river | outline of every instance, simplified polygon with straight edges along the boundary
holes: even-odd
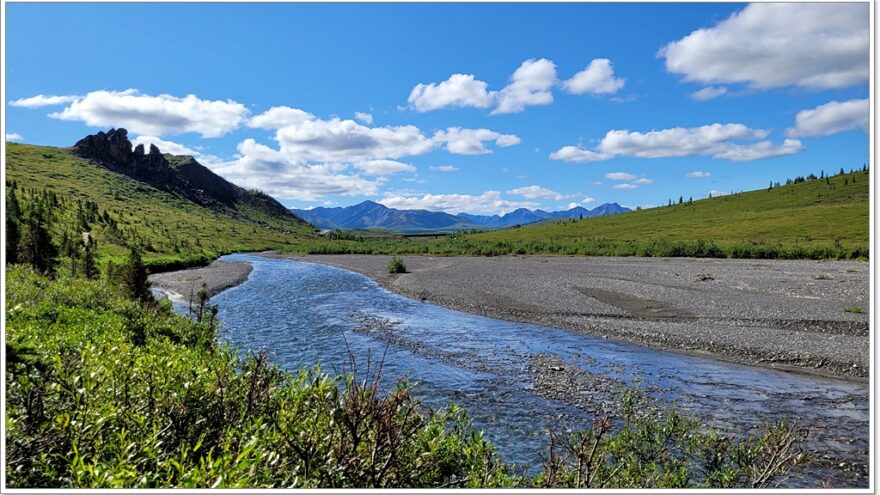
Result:
[[[783,418],[795,418],[812,429],[807,447],[816,452],[820,467],[805,470],[794,484],[817,484],[833,465],[835,478],[849,486],[867,486],[869,423],[868,385],[732,364],[709,359],[649,349],[550,327],[504,321],[463,313],[396,295],[360,274],[318,264],[241,254],[225,256],[222,261],[249,261],[255,268],[245,283],[214,296],[210,303],[219,305],[220,338],[242,352],[268,351],[273,361],[288,371],[320,364],[325,371],[349,370],[349,351],[361,370],[383,358],[384,387],[401,378],[412,383],[414,394],[431,408],[456,403],[467,410],[474,423],[498,448],[502,459],[534,472],[547,448],[548,432],[589,428],[595,417],[614,403],[614,395],[621,386],[638,384],[659,403],[672,404],[734,435],[754,434],[761,424]]]

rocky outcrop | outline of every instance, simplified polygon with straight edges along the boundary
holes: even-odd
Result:
[[[72,148],[73,153],[106,168],[148,184],[156,188],[179,195],[202,206],[233,215],[238,213],[240,205],[244,204],[274,216],[280,216],[296,222],[303,221],[274,199],[264,194],[246,190],[231,183],[217,175],[190,156],[165,155],[154,144],[150,144],[149,151],[145,152],[144,144],[140,144],[133,148],[126,129],[120,128],[87,136],[76,143]]]

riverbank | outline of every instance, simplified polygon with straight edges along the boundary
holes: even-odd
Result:
[[[215,261],[206,267],[188,269],[154,274],[149,276],[150,284],[168,293],[172,293],[186,300],[199,291],[204,283],[209,298],[227,289],[238,285],[246,281],[253,268],[250,263],[242,262]]]
[[[737,363],[847,379],[860,382],[868,381],[870,360],[869,333],[869,264],[860,262],[824,261],[699,259],[683,258],[496,257],[406,257],[408,273],[395,275],[386,273],[389,256],[353,255],[288,256],[272,255],[344,268],[368,276],[386,288],[409,297],[463,311],[496,318],[540,324],[579,331],[605,338],[626,341],[649,347],[704,356]]]

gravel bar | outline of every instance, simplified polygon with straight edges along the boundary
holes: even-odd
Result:
[[[285,257],[347,269],[364,274],[390,290],[409,297],[476,314],[585,332],[591,335],[738,363],[868,382],[869,370],[869,263],[851,261],[753,260],[675,258],[554,257],[520,256],[492,257],[405,257],[408,273],[391,275],[386,268],[391,256],[371,255],[316,255]]]
[[[216,261],[206,267],[167,272],[150,275],[149,280],[152,286],[160,288],[164,291],[175,294],[187,301],[191,294],[198,292],[204,283],[210,298],[211,297],[227,289],[238,285],[246,281],[253,268],[251,264],[246,262],[232,262]]]

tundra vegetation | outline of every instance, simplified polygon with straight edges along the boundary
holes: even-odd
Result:
[[[421,405],[406,382],[390,390],[380,390],[377,369],[331,375],[316,368],[287,373],[269,363],[265,354],[245,356],[218,342],[216,311],[201,297],[188,318],[174,313],[168,303],[153,300],[146,284],[146,273],[206,263],[225,252],[273,249],[310,253],[343,252],[403,254],[580,254],[824,258],[867,258],[867,171],[805,180],[763,191],[737,194],[601,218],[536,225],[496,232],[457,234],[435,239],[322,239],[310,226],[278,221],[258,211],[222,214],[90,163],[64,149],[8,144],[6,196],[6,474],[9,487],[623,487],[763,487],[782,481],[791,468],[808,460],[802,448],[805,431],[794,423],[771,424],[750,438],[731,438],[678,412],[649,409],[639,389],[621,390],[622,415],[598,420],[567,436],[551,435],[541,471],[535,475],[503,462],[495,448],[470,426],[466,413],[453,405],[437,411]]]
[[[115,253],[105,257],[92,233],[119,228],[119,220],[95,203],[60,198],[55,192],[23,189],[12,183],[7,190],[8,223],[15,224],[18,242],[6,244],[8,259],[6,305],[6,484],[15,488],[256,487],[616,487],[769,486],[806,459],[802,444],[806,432],[795,424],[775,423],[748,439],[732,439],[677,412],[645,408],[639,389],[622,390],[622,416],[598,419],[595,425],[565,438],[553,436],[540,474],[529,476],[524,469],[504,464],[493,446],[472,428],[465,411],[453,405],[437,411],[422,406],[404,381],[391,390],[379,389],[380,369],[330,375],[317,367],[289,373],[269,363],[266,353],[244,356],[218,342],[216,311],[205,296],[195,297],[189,318],[176,314],[167,301],[157,303],[148,292],[144,247],[132,241],[122,259]],[[104,259],[102,275],[96,268],[96,259]]]

